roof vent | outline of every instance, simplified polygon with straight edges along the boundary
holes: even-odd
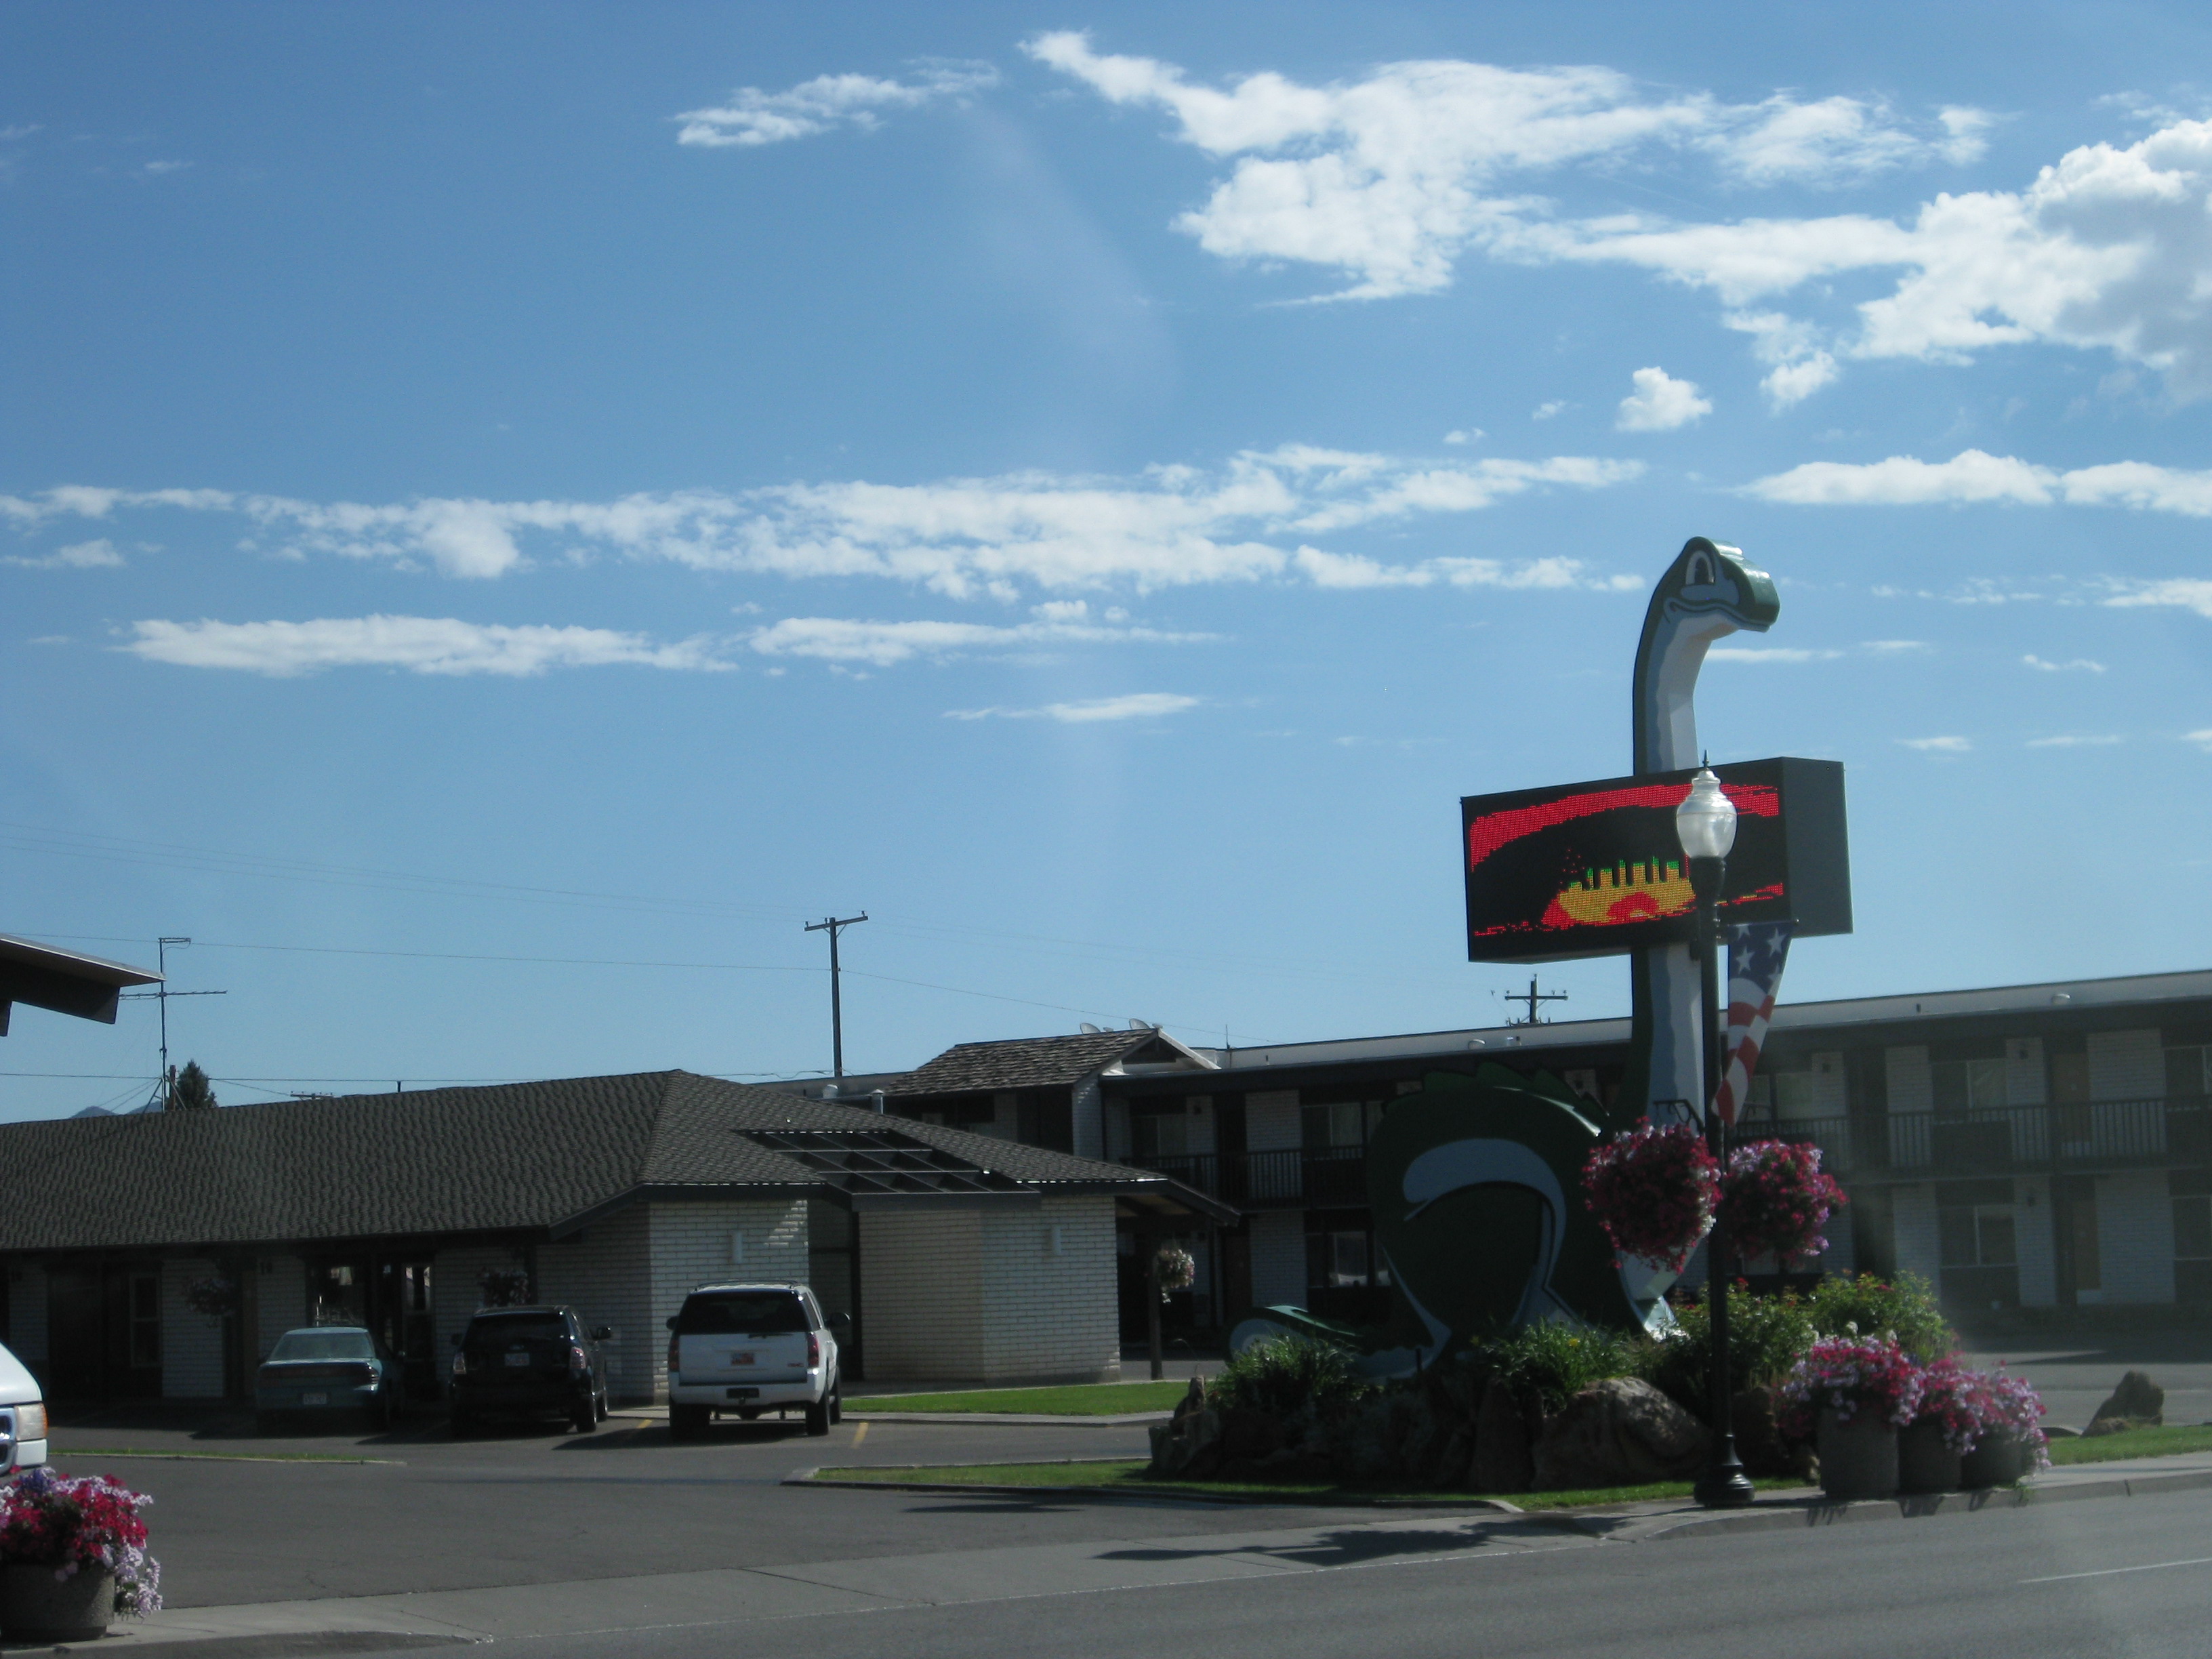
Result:
[[[842,1097],[842,1086],[835,1082],[823,1085],[821,1097],[825,1100],[834,1100]]]
[[[1083,1035],[1103,1035],[1102,1027],[1091,1022],[1085,1021],[1080,1023],[1080,1030]]]
[[[878,1115],[887,1114],[887,1091],[882,1089],[878,1089],[871,1091],[869,1097],[872,1109]]]
[[[1127,1028],[1132,1030],[1144,1030],[1153,1029],[1146,1021],[1134,1018],[1127,1019]]]

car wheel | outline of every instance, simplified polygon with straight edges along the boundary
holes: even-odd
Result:
[[[835,1425],[842,1422],[842,1377],[833,1382],[828,1401],[830,1423]]]
[[[611,1411],[608,1396],[604,1389],[594,1398],[595,1414],[598,1420],[603,1422],[608,1419]]]
[[[672,1405],[670,1409],[670,1427],[672,1437],[682,1440],[694,1439],[705,1431],[709,1419],[709,1410],[707,1407],[685,1405]]]
[[[826,1394],[822,1400],[807,1405],[805,1414],[805,1433],[811,1437],[825,1436],[830,1432],[830,1398]]]
[[[588,1398],[575,1407],[571,1414],[571,1426],[579,1434],[594,1432],[599,1421],[594,1400]]]

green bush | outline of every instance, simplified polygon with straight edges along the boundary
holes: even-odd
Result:
[[[1739,1282],[1728,1289],[1731,1392],[1777,1384],[1820,1333],[1807,1302],[1789,1291],[1776,1296],[1755,1295]],[[1708,1306],[1701,1300],[1674,1305],[1678,1331],[1644,1349],[1640,1376],[1700,1419],[1710,1411],[1711,1323]]]
[[[1291,1334],[1255,1343],[1231,1358],[1206,1388],[1208,1403],[1220,1409],[1247,1410],[1282,1419],[1305,1414],[1319,1417],[1358,1400],[1374,1386],[1354,1372],[1356,1356],[1346,1349]]]
[[[1482,1343],[1471,1358],[1468,1370],[1480,1374],[1484,1384],[1493,1376],[1505,1382],[1517,1399],[1536,1398],[1547,1413],[1557,1413],[1575,1394],[1601,1379],[1636,1374],[1638,1358],[1637,1346],[1616,1333],[1598,1328],[1547,1322],[1529,1325],[1510,1335]]]
[[[1875,1337],[1893,1331],[1900,1345],[1924,1364],[1955,1351],[1959,1339],[1942,1317],[1934,1291],[1926,1280],[1907,1272],[1887,1282],[1864,1273],[1853,1279],[1826,1278],[1815,1288],[1804,1304],[1816,1330],[1820,1336],[1846,1335],[1854,1327],[1860,1336]]]

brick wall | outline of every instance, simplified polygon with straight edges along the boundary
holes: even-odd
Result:
[[[1255,1305],[1282,1304],[1302,1305],[1307,1301],[1304,1220],[1303,1211],[1257,1212],[1250,1219],[1252,1294]]]
[[[2097,1206],[2103,1299],[2106,1304],[2170,1304],[2175,1300],[2171,1200],[2165,1170],[2141,1170],[2098,1178]]]
[[[258,1258],[254,1266],[257,1327],[257,1359],[264,1358],[282,1334],[307,1324],[309,1318],[306,1262],[297,1255],[278,1255]]]
[[[576,1307],[586,1328],[607,1325],[615,1334],[601,1346],[611,1401],[636,1404],[653,1400],[655,1353],[665,1360],[664,1331],[653,1322],[649,1295],[648,1231],[644,1206],[632,1206],[599,1219],[577,1236],[537,1248],[538,1283],[533,1292],[540,1300]]]
[[[2090,1032],[2086,1037],[2091,1097],[2094,1100],[2142,1100],[2162,1097],[2166,1088],[2165,1064],[2160,1032],[2156,1027],[2126,1030]]]
[[[482,1300],[477,1276],[487,1268],[510,1270],[523,1265],[520,1252],[506,1246],[477,1245],[439,1250],[432,1262],[431,1296],[434,1331],[433,1350],[442,1388],[452,1353],[451,1338],[465,1330],[470,1318]]]
[[[1940,1245],[1933,1188],[1926,1183],[1899,1186],[1893,1189],[1893,1218],[1896,1261],[1899,1271],[1917,1273],[1933,1285],[1940,1285]]]
[[[982,1210],[981,1254],[983,1380],[994,1382],[1116,1381],[1121,1376],[1114,1206],[1110,1195],[1046,1197],[1035,1211],[1009,1207]]]
[[[2055,1245],[2048,1177],[2018,1178],[2014,1182],[2014,1220],[2021,1302],[2023,1306],[2053,1306],[2057,1301]]]
[[[222,1320],[192,1311],[185,1300],[185,1287],[194,1279],[218,1275],[218,1265],[209,1260],[170,1258],[161,1266],[160,1290],[162,1396],[170,1399],[220,1399],[223,1395]]]
[[[983,1212],[980,1208],[944,1207],[859,1212],[863,1312],[868,1375],[871,1381],[975,1381],[985,1370],[983,1299]],[[1014,1212],[1035,1224],[1036,1212]]]
[[[7,1346],[22,1361],[36,1369],[43,1367],[48,1358],[47,1318],[49,1290],[45,1268],[33,1264],[10,1268]]]
[[[1299,1097],[1296,1090],[1249,1093],[1246,1098],[1247,1148],[1254,1152],[1295,1150],[1302,1145],[1302,1128]],[[1300,1297],[1304,1292],[1304,1267],[1299,1267]]]
[[[2005,1045],[2005,1067],[2007,1104],[2013,1106],[2032,1106],[2047,1103],[2047,1073],[2043,1042],[2039,1037],[2008,1038]]]
[[[809,1275],[808,1202],[800,1200],[723,1200],[646,1205],[649,1243],[650,1297],[647,1325],[654,1338],[650,1351],[652,1398],[665,1398],[666,1321],[676,1315],[688,1292],[706,1283],[806,1282]],[[743,1261],[738,1261],[738,1237],[742,1238]]]

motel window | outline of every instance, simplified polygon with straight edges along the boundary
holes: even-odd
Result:
[[[1379,1100],[1355,1100],[1325,1103],[1308,1103],[1302,1107],[1303,1145],[1309,1149],[1363,1147],[1380,1121],[1385,1103]]]
[[[2172,1200],[2175,1258],[2179,1261],[2212,1261],[2212,1194],[2201,1194],[2175,1196]]]
[[[2000,1107],[2007,1103],[2005,1063],[2002,1058],[1936,1061],[1929,1067],[1935,1108],[1942,1112],[1960,1112]]]
[[[2166,1048],[2166,1097],[2170,1099],[2200,1100],[2212,1094],[2212,1046],[2198,1045]]]
[[[130,1364],[135,1369],[152,1369],[161,1364],[159,1280],[152,1272],[133,1272],[128,1279],[128,1328]]]
[[[1178,1101],[1171,1112],[1132,1114],[1129,1119],[1133,1155],[1139,1160],[1154,1157],[1182,1155],[1191,1151],[1190,1121]]]
[[[1373,1250],[1370,1233],[1362,1229],[1334,1229],[1308,1233],[1306,1239],[1309,1286],[1337,1288],[1389,1285],[1390,1275]]]
[[[2011,1204],[1978,1204],[1942,1206],[1938,1211],[1941,1265],[1947,1267],[2014,1266],[2016,1260],[2014,1212]]]

